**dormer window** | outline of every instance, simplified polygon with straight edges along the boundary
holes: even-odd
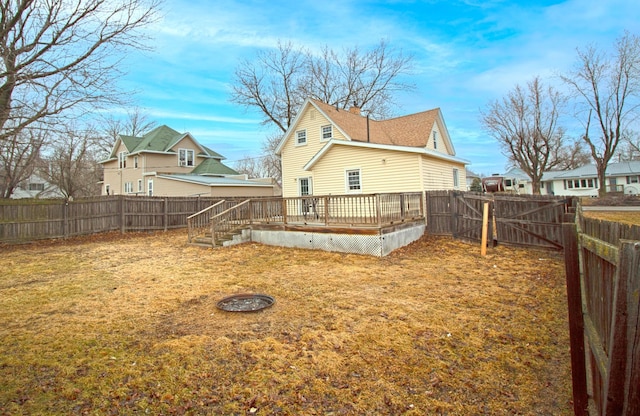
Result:
[[[195,156],[195,151],[191,149],[179,149],[178,154],[178,158],[179,166],[184,167],[192,167],[194,166]]]
[[[321,140],[328,140],[332,138],[332,125],[321,126]]]
[[[433,137],[433,148],[436,149],[437,149],[437,131],[433,131],[432,135]]]

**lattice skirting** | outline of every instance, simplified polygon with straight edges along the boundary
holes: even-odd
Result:
[[[313,233],[293,231],[251,230],[251,241],[269,245],[323,250],[327,251],[352,253],[376,256],[386,256],[394,250],[407,245],[421,237],[425,231],[424,223],[416,226],[384,234],[368,235],[335,234],[329,233]]]

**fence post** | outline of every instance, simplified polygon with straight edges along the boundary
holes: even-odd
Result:
[[[457,193],[454,191],[447,191],[449,194],[450,203],[449,201],[449,207],[451,215],[450,222],[450,227],[451,233],[454,238],[457,237],[457,220],[456,199]]]
[[[562,223],[567,292],[569,325],[572,378],[574,414],[578,416],[588,415],[588,398],[586,374],[584,328],[582,305],[580,273],[578,244],[577,227],[575,223]]]
[[[68,214],[69,201],[70,200],[66,199],[63,206],[63,222],[62,226],[63,228],[62,235],[63,233],[63,238],[68,238],[69,234],[69,223],[68,225],[69,220],[68,218],[69,212]]]
[[[382,211],[381,198],[380,200],[381,195],[379,194],[375,194],[376,202],[377,220],[378,228],[381,228],[382,224]]]
[[[164,229],[165,233],[168,229],[168,197],[164,197],[164,215],[163,217]]]
[[[120,201],[120,230],[123,235],[126,231],[126,229],[125,218],[126,218],[125,213],[125,199],[124,195],[119,195]]]

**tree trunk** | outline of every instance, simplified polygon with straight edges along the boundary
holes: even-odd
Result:
[[[606,197],[607,193],[605,178],[605,174],[608,162],[608,160],[601,159],[596,161],[596,165],[598,181],[599,182],[598,197],[602,198]]]

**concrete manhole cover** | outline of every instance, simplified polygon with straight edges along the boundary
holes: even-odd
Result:
[[[220,309],[233,312],[251,312],[261,310],[271,306],[275,303],[275,299],[270,296],[262,294],[238,294],[226,297],[217,302],[216,306]]]

